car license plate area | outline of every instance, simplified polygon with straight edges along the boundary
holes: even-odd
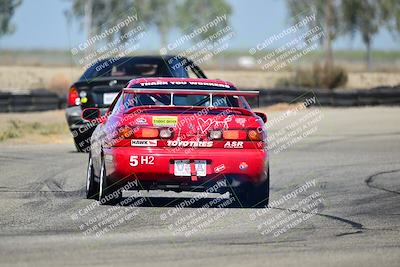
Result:
[[[119,93],[104,93],[103,96],[103,104],[107,105],[111,104],[117,95]]]
[[[189,160],[175,160],[174,163],[174,175],[177,176],[191,176],[191,167],[190,165],[191,161]],[[196,175],[202,177],[206,176],[207,162],[206,160],[196,160],[192,161],[195,165]]]

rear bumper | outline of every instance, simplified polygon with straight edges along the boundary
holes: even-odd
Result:
[[[223,180],[229,177],[242,182],[249,182],[258,183],[264,181],[266,178],[264,174],[268,163],[268,158],[267,151],[262,149],[218,149],[214,148],[210,149],[205,148],[187,149],[181,149],[175,152],[168,148],[162,148],[116,147],[104,149],[104,155],[107,174],[110,179],[116,182],[122,180],[126,181],[137,180],[147,182],[195,183],[199,183],[212,180]],[[194,178],[190,176],[174,176],[174,160],[207,160],[206,176],[198,176]]]

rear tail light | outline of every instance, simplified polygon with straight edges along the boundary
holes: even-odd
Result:
[[[248,132],[248,136],[251,141],[260,141],[262,140],[262,136],[260,132],[256,130],[249,130]]]
[[[223,138],[227,140],[245,140],[247,139],[247,135],[246,131],[242,130],[226,130],[224,131],[223,132]]]
[[[159,130],[156,128],[139,128],[138,130],[134,132],[134,134],[135,138],[157,138],[159,135]]]
[[[136,127],[134,128],[126,126],[121,126],[123,127],[118,128],[118,137],[123,139],[136,138],[144,138],[142,139],[148,138],[146,139],[153,138],[162,138],[166,139],[171,137],[173,133],[172,131],[166,128],[165,129],[161,129],[148,127]]]
[[[244,140],[257,141],[261,141],[263,138],[262,133],[256,129],[253,129],[249,130],[210,130],[208,134],[209,138],[209,140],[216,140],[220,139],[229,140]]]
[[[80,100],[78,92],[76,88],[77,87],[72,86],[69,90],[69,92],[67,102],[68,106],[73,106],[80,105]]]

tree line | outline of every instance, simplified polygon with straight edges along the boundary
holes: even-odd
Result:
[[[168,42],[169,33],[176,28],[185,33],[191,32],[193,28],[202,26],[212,20],[217,16],[225,14],[228,19],[215,27],[206,33],[201,33],[200,38],[204,39],[225,27],[229,24],[229,18],[233,9],[223,0],[203,0],[199,1],[187,0],[72,0],[72,9],[68,12],[68,16],[80,19],[84,24],[88,37],[102,31],[104,26],[116,23],[121,19],[119,16],[129,10],[135,9],[138,14],[140,22],[144,23],[147,27],[154,27],[158,33],[160,37],[161,46],[165,46]],[[123,33],[116,33],[117,35]]]
[[[138,11],[141,20],[146,26],[155,28],[160,37],[161,46],[165,46],[168,42],[168,36],[173,29],[177,29],[184,33],[189,33],[195,28],[207,23],[217,16],[226,15],[227,20],[209,31],[203,33],[197,37],[204,40],[229,24],[229,19],[232,13],[232,7],[224,0],[86,0],[67,0],[72,2],[72,8],[65,13],[68,19],[76,18],[82,23],[88,38],[104,30],[105,25],[116,23],[121,19],[120,14],[133,7]],[[311,13],[315,13],[317,22],[323,25],[325,38],[321,42],[325,54],[324,67],[330,69],[333,65],[332,44],[338,36],[349,35],[354,38],[356,34],[360,35],[366,49],[366,64],[370,70],[372,63],[371,53],[375,36],[382,28],[386,28],[396,39],[400,37],[400,0],[286,0],[289,17],[293,23],[298,22]],[[0,37],[15,32],[15,27],[11,22],[12,17],[23,0],[0,0]],[[123,34],[122,31],[114,35]],[[116,38],[119,36],[112,36],[109,38]],[[310,28],[315,26],[309,23]]]
[[[330,70],[333,66],[332,43],[337,37],[345,35],[350,35],[353,39],[357,33],[361,36],[362,41],[366,48],[366,64],[369,70],[372,68],[372,59],[371,55],[373,42],[375,35],[383,28],[388,29],[395,39],[400,38],[400,0],[286,0],[289,12],[289,16],[297,22],[301,20],[310,13],[315,13],[317,18],[316,21],[322,25],[324,29],[325,36],[322,40],[325,56],[324,65],[326,69]],[[311,23],[310,28],[315,27]]]

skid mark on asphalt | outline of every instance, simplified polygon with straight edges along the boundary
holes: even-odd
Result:
[[[40,177],[33,182],[28,184],[27,186],[17,191],[26,191],[26,193],[30,193],[33,195],[45,191],[49,191],[47,190],[42,190],[46,187],[50,189],[50,191],[55,188],[51,184],[49,188],[49,180],[52,180],[52,176],[53,178],[58,172],[53,171],[46,175],[46,177]],[[59,188],[59,186],[54,186],[58,188],[54,190],[58,191],[63,188]]]
[[[384,171],[376,173],[368,177],[365,181],[366,185],[371,188],[379,189],[384,191],[400,195],[400,192],[388,189],[381,186],[376,185],[372,184],[375,179],[380,175],[386,174],[399,172],[400,170],[400,169],[396,169],[394,170]]]
[[[0,190],[0,193],[13,193],[22,194],[21,198],[28,199],[32,199],[36,197],[44,197],[48,199],[55,198],[85,197],[85,186],[77,190],[69,191],[64,190],[65,179],[61,180],[61,181],[54,179],[55,175],[59,174],[59,172],[55,172],[52,174],[50,174],[46,177],[52,177],[50,178],[42,177],[24,187],[20,189],[16,188],[10,188],[4,187],[5,190]]]
[[[64,191],[63,188],[63,184],[65,183],[52,179],[46,179],[44,182],[46,186],[50,189],[51,192],[55,192]]]
[[[71,191],[65,191],[64,187],[67,176],[68,175],[64,175],[64,170],[53,170],[40,177],[36,179],[32,182],[27,184],[21,188],[7,188],[10,190],[1,190],[0,193],[11,193],[9,192],[18,193],[24,193],[22,197],[24,198],[43,197],[49,198],[53,197],[58,198],[78,197],[84,196],[84,187],[77,190]]]
[[[338,237],[349,235],[358,234],[363,233],[364,232],[360,230],[353,232],[349,232],[338,234],[334,235]]]
[[[354,229],[359,230],[362,232],[362,230],[365,230],[363,225],[362,224],[351,220],[336,216],[332,215],[325,214],[321,213],[313,213],[316,215],[330,219],[342,222],[349,225]],[[311,214],[312,213],[304,211],[298,210],[294,210],[276,207],[271,207],[272,209],[285,210],[291,212],[298,212],[307,214]]]
[[[308,241],[305,239],[291,239],[289,240],[283,240],[269,241],[251,242],[235,242],[225,243],[228,245],[261,245],[276,244],[287,243],[291,244],[294,242],[301,242]]]
[[[32,194],[39,197],[44,196],[42,197],[54,196],[58,198],[80,197],[85,197],[85,189],[84,187],[80,189],[73,191],[63,191],[61,190],[57,191],[41,190],[37,191],[25,190],[1,190],[0,193],[20,193],[24,194],[24,198],[32,198]]]
[[[16,160],[27,160],[27,158],[20,157],[10,156],[4,156],[0,155],[0,160],[3,161],[12,161],[12,162]]]

